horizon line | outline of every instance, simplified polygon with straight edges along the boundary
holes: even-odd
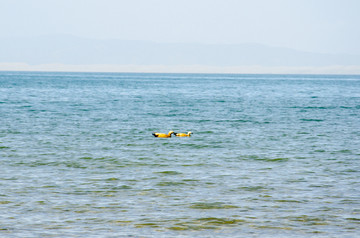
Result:
[[[86,64],[82,65],[60,64],[48,64],[32,65],[25,63],[8,63],[0,62],[0,71],[15,71],[38,72],[80,72],[89,73],[93,72],[96,73],[188,73],[211,74],[311,74],[346,75],[360,75],[360,65],[336,65],[313,67],[315,66],[301,66],[297,67],[287,66],[263,66],[259,65],[245,66],[220,66],[198,65],[130,65],[108,64]]]

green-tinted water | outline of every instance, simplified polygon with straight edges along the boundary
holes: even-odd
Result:
[[[0,236],[5,237],[241,237],[354,237],[359,234],[360,208],[359,191],[360,161],[360,76],[248,75],[132,74],[88,73],[47,73],[1,72],[0,80]],[[181,132],[193,131],[193,137],[161,139],[151,136],[153,132],[166,132],[170,130]]]

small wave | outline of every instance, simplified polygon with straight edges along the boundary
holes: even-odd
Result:
[[[275,200],[275,202],[284,203],[303,203],[303,201],[296,200],[282,199],[278,199],[280,200]]]
[[[305,110],[307,109],[312,110],[310,109],[319,110],[333,109],[337,109],[336,108],[335,106],[304,106],[306,107],[302,106],[292,106],[294,107],[290,107],[288,108],[295,109],[305,109]]]
[[[197,167],[201,167],[206,166],[204,167],[208,166],[208,164],[202,163],[196,163],[194,164],[183,164],[180,166],[186,167],[190,167],[194,166]]]
[[[175,171],[164,171],[160,172],[153,172],[155,173],[167,175],[177,175],[182,174],[182,173]]]
[[[135,227],[138,228],[142,228],[147,227],[156,228],[160,227],[160,224],[151,222],[146,222],[148,223],[139,223],[135,224]]]
[[[181,145],[181,146],[186,147],[190,147],[196,149],[212,148],[222,148],[222,145],[213,143],[214,144],[195,144],[191,143],[185,144],[186,143],[182,144]]]
[[[209,224],[226,225],[241,223],[243,223],[246,221],[242,219],[220,218],[212,217],[208,217],[206,218],[200,218],[196,220],[205,222]]]
[[[167,182],[160,182],[155,185],[159,186],[174,186],[187,185],[187,183],[181,182],[165,181]]]
[[[321,119],[308,119],[304,118],[299,120],[302,120],[300,121],[311,122],[321,122],[325,120]]]
[[[0,201],[0,205],[2,205],[12,203],[11,201]]]
[[[288,220],[298,222],[309,223],[313,225],[328,225],[325,222],[324,218],[320,217],[310,216],[306,215],[302,215],[300,216],[292,216],[286,217]]]
[[[336,151],[336,153],[343,153],[348,154],[352,154],[352,151],[350,150],[345,149],[343,150]]]
[[[232,227],[239,224],[246,223],[247,221],[243,219],[224,218],[210,217],[206,217],[202,218],[195,219],[188,221],[178,222],[172,226],[168,227],[168,229],[176,231],[187,230],[207,230],[218,229],[221,227],[225,226]]]
[[[189,207],[193,209],[229,209],[240,208],[237,206],[225,204],[221,202],[212,202],[208,203],[204,202],[205,203],[200,202],[202,203],[195,203]]]
[[[132,189],[132,187],[127,185],[123,185],[116,188],[117,189]]]
[[[268,188],[261,186],[244,186],[239,188],[240,190],[251,191],[257,191],[264,190],[268,190]]]
[[[282,230],[291,230],[294,228],[288,227],[283,227],[275,226],[265,225],[261,225],[259,226],[255,225],[254,227],[258,229],[268,229],[277,230],[275,229]]]
[[[307,107],[302,107],[305,109],[336,109],[336,107],[332,106],[321,106],[317,107],[313,106],[309,106]]]
[[[239,123],[243,123],[254,122],[253,120],[239,119],[224,119],[222,120],[217,120],[214,122],[219,122],[224,123],[224,122]]]
[[[202,131],[201,134],[212,134],[216,132],[213,131]]]
[[[258,160],[268,162],[285,162],[289,161],[289,158],[256,158],[256,160]]]

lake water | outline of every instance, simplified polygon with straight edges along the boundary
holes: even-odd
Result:
[[[135,74],[114,73],[1,72],[0,74],[0,237],[356,237],[360,235],[360,76],[298,75]],[[152,132],[194,132],[190,138],[154,138]]]

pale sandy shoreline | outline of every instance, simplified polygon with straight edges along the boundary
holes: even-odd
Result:
[[[102,72],[151,73],[208,73],[231,74],[336,74],[345,74],[356,75],[360,74],[360,65],[355,65],[347,66],[339,65],[319,67],[277,67],[260,66],[256,65],[252,66],[219,66],[197,65],[111,65],[107,64],[87,65],[50,64],[32,65],[25,63],[0,63],[0,71],[32,71],[65,72]]]

